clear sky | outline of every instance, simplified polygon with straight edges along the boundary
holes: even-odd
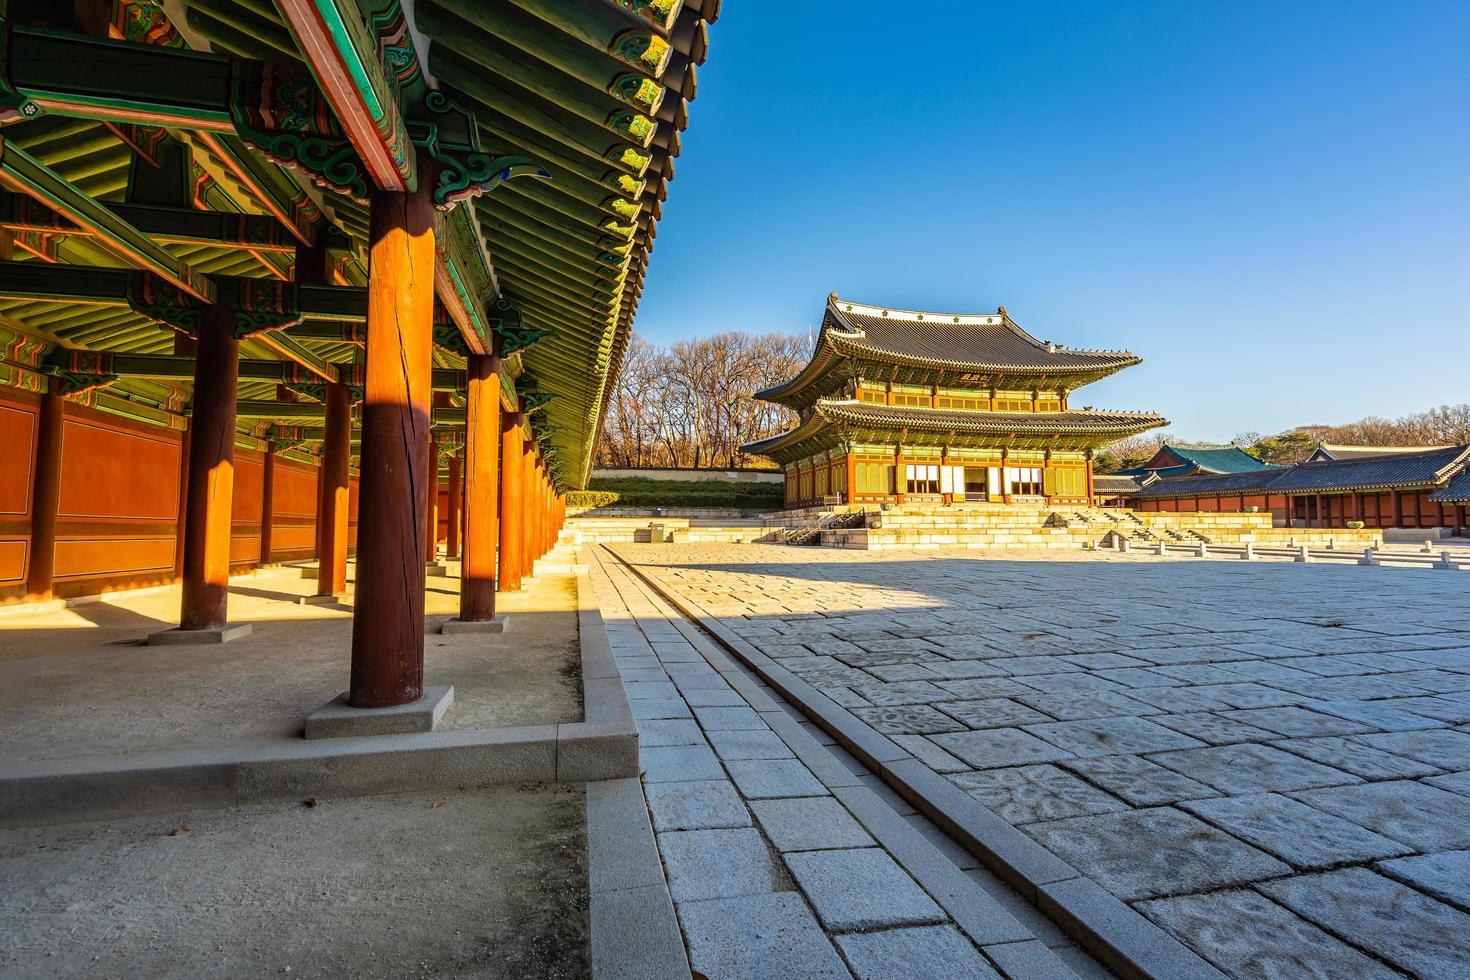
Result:
[[[1406,413],[1470,397],[1470,2],[954,3],[907,5],[860,0],[833,3],[730,0],[715,24],[635,328],[655,342],[731,329],[802,332],[817,324],[827,292],[878,305],[957,312],[991,312],[999,304],[1034,335],[1074,346],[1133,350],[1145,362],[1085,390],[1077,403],[1162,412],[1178,437],[1226,440],[1238,432]]]

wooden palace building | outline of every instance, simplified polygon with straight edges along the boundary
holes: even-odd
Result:
[[[1026,502],[1089,504],[1093,501],[1092,457],[1099,446],[1168,423],[1156,414],[1071,407],[1075,390],[1141,361],[1128,352],[1078,350],[1035,338],[1015,324],[1002,307],[992,314],[967,315],[886,309],[848,301],[829,295],[814,355],[796,377],[757,393],[757,397],[795,410],[799,419],[791,430],[745,446],[744,451],[772,458],[785,469],[785,505],[796,508],[830,504]]]
[[[461,623],[493,624],[496,592],[514,588],[556,539],[565,488],[582,485],[638,300],[719,0],[8,0],[0,12],[0,604],[51,600],[180,581],[180,627],[158,642],[221,642],[245,630],[228,622],[228,576],[265,563],[316,557],[323,599],[345,592],[348,552],[356,552],[350,704],[367,709],[411,703],[422,696],[426,563],[441,547],[462,560]]]

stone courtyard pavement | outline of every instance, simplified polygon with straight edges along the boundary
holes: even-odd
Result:
[[[705,612],[1230,975],[1245,977],[1467,977],[1470,970],[1470,575],[1421,569],[1162,558],[1132,554],[1063,553],[849,552],[773,545],[620,545],[610,550]]]
[[[688,955],[687,969],[711,980],[858,978],[862,980],[1073,980],[1105,977],[1109,974],[1023,899],[958,846],[715,644],[621,565],[609,559],[592,562],[592,582],[640,731],[643,787],[661,861]],[[640,976],[674,976],[649,966]]]

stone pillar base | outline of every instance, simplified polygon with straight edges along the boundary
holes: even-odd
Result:
[[[297,602],[301,605],[332,605],[341,602],[343,597],[336,595],[306,595],[298,598]]]
[[[308,716],[305,723],[304,737],[309,739],[417,733],[432,731],[437,727],[453,700],[453,686],[430,686],[425,688],[423,697],[416,702],[387,708],[355,708],[349,704],[350,692],[344,692]]]
[[[446,635],[496,633],[504,633],[508,627],[508,617],[504,615],[498,615],[489,620],[469,621],[453,618],[446,621],[440,626],[440,633]]]
[[[151,633],[147,639],[147,645],[201,645],[220,644],[245,637],[252,632],[252,623],[226,625],[222,628],[212,629],[188,630],[176,627]]]
[[[443,577],[447,575],[447,568],[443,563],[434,562],[426,564],[426,576]]]

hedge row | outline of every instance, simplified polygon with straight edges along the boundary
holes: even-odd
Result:
[[[592,480],[587,490],[571,491],[567,496],[567,505],[571,507],[604,507],[613,505],[636,507],[697,507],[760,510],[778,509],[782,505],[783,489],[782,484],[762,483],[729,483],[714,481],[665,481],[636,478],[614,478]]]

